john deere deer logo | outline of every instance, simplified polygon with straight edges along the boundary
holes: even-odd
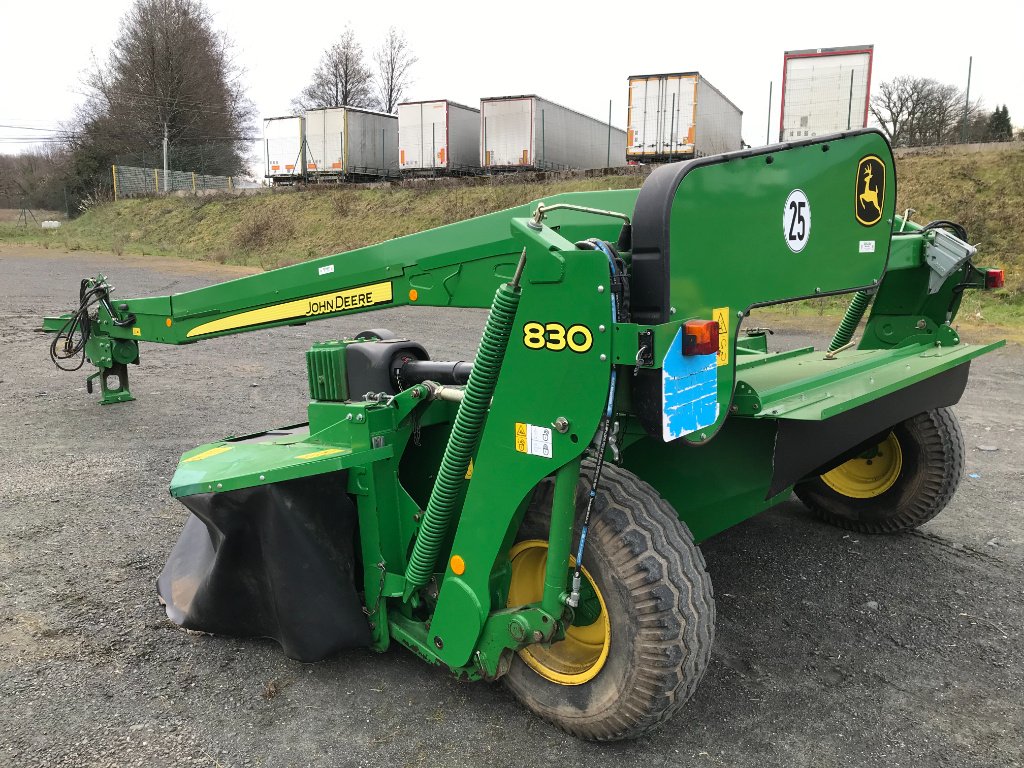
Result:
[[[858,165],[856,182],[855,215],[858,222],[865,226],[874,226],[881,218],[885,200],[885,165],[879,157],[871,155],[861,159]]]

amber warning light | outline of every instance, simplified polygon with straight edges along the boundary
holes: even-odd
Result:
[[[719,346],[719,324],[715,321],[694,320],[686,322],[683,331],[683,356],[691,356],[716,354]]]

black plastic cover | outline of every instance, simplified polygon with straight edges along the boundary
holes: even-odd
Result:
[[[180,499],[192,513],[158,580],[157,587],[171,621],[185,628],[224,635],[273,638],[290,658],[308,662],[320,660],[344,648],[366,646],[372,637],[355,584],[354,537],[357,520],[355,506],[346,492],[347,472],[335,472],[228,492],[191,495]]]
[[[401,366],[405,360],[429,360],[429,356],[423,346],[418,343],[403,339],[396,339],[350,344],[346,348],[346,361],[345,361],[349,398],[356,401],[361,400],[368,393],[385,393],[392,396],[398,393],[392,374],[393,369]]]

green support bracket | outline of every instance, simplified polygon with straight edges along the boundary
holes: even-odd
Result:
[[[139,356],[138,343],[132,340],[113,338],[101,333],[94,327],[93,332],[86,343],[85,352],[89,361],[97,366],[98,370],[86,379],[87,391],[91,394],[94,388],[94,381],[99,380],[101,391],[101,404],[106,405],[134,400],[129,388],[128,364],[138,364]]]
[[[552,510],[542,603],[542,607],[548,614],[559,615],[564,610],[572,535],[575,513],[575,493],[582,457],[579,456],[564,465],[556,472],[552,506]]]
[[[99,380],[101,391],[101,404],[105,405],[131,401],[135,399],[130,392],[128,384],[128,377],[127,366],[122,363],[116,363],[108,367],[101,368],[86,378],[86,384],[87,392],[91,394],[94,389],[94,380]]]

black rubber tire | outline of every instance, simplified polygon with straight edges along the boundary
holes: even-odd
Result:
[[[562,685],[543,678],[516,655],[505,680],[510,690],[531,711],[576,737],[605,741],[636,738],[671,718],[694,693],[709,663],[714,636],[715,606],[712,587],[702,554],[670,505],[649,485],[623,469],[608,465],[604,467],[587,538],[584,564],[605,599],[610,625],[610,643],[607,661],[594,678],[579,685]],[[548,538],[553,483],[546,482],[537,490],[516,540]],[[593,467],[585,463],[577,493],[577,520],[572,542],[575,551]]]
[[[870,534],[887,534],[904,532],[915,528],[932,519],[946,507],[957,489],[964,470],[965,448],[963,438],[955,415],[948,408],[939,408],[910,418],[891,428],[899,443],[903,460],[900,474],[891,488],[878,496],[866,499],[848,497],[834,490],[817,477],[798,484],[794,492],[808,508],[823,520],[845,529]]]

